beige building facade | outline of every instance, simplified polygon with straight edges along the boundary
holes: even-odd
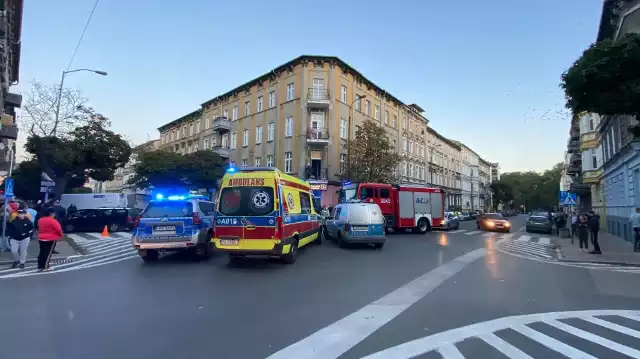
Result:
[[[427,141],[427,157],[429,173],[428,185],[443,188],[447,194],[447,205],[452,209],[462,209],[462,188],[461,165],[461,148],[459,144],[443,136],[432,128],[429,127]]]

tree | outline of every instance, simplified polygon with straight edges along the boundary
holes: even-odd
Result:
[[[573,65],[562,75],[561,86],[564,90],[568,108],[576,114],[584,111],[606,115],[633,115],[640,119],[640,75],[640,34],[630,34],[618,39],[601,41],[591,45]],[[632,130],[635,136],[640,136],[640,128],[636,125]]]
[[[224,161],[220,156],[210,151],[199,151],[185,155],[165,150],[154,150],[152,151],[144,151],[137,153],[137,161],[134,176],[127,182],[139,188],[148,188],[152,186],[158,188],[188,188],[192,189],[207,188],[213,188],[217,186],[216,181],[224,175]]]
[[[55,198],[59,198],[62,193],[66,190],[70,182],[80,182],[85,183],[89,177],[99,181],[112,180],[116,169],[125,165],[128,161],[131,154],[131,149],[127,142],[120,135],[116,134],[108,129],[109,122],[106,118],[90,109],[83,109],[84,116],[88,119],[85,125],[77,127],[67,135],[59,137],[49,136],[41,136],[32,133],[26,142],[25,149],[35,157],[45,173],[56,183],[54,188]]]
[[[511,187],[503,182],[499,181],[494,181],[496,182],[491,183],[490,187],[493,193],[493,201],[497,204],[501,203],[504,205],[510,204],[513,199],[513,191]]]
[[[558,163],[551,169],[540,173],[531,171],[527,172],[512,172],[502,174],[499,182],[497,182],[497,187],[502,189],[507,188],[512,192],[513,208],[520,208],[521,205],[525,205],[527,209],[545,208],[549,209],[558,206],[559,198],[559,186],[563,165],[562,163]]]
[[[58,85],[46,85],[36,81],[33,81],[31,89],[26,95],[26,99],[21,118],[19,122],[22,130],[30,135],[37,135],[41,137],[46,137],[59,136],[64,137],[77,127],[84,125],[88,122],[93,111],[86,107],[88,100],[79,89],[62,89],[60,99],[60,109],[58,118],[55,116],[58,98],[60,94],[60,89]]]
[[[355,137],[347,142],[347,155],[346,178],[353,181],[364,182],[368,182],[389,183],[395,180],[393,172],[401,158],[398,154],[394,153],[386,134],[385,130],[370,120],[366,120],[361,128],[356,131]]]

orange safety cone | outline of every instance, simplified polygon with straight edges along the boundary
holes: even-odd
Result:
[[[105,225],[101,235],[103,237],[109,237],[109,234],[107,226]]]

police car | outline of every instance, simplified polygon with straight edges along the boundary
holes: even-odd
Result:
[[[134,228],[132,238],[133,247],[137,250],[141,258],[146,262],[154,261],[158,259],[161,253],[183,251],[189,251],[195,259],[209,259],[213,253],[212,242],[215,204],[205,196],[199,195],[165,195],[158,193],[141,214],[134,221]]]

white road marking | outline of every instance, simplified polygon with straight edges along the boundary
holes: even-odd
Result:
[[[484,234],[481,236],[486,237],[491,237],[499,234],[491,232],[489,232]]]
[[[499,239],[502,239],[507,240],[512,238],[515,234],[513,233],[508,233],[510,234],[505,234],[500,237]]]
[[[267,359],[287,359],[291,358],[302,359],[335,359],[366,338],[414,304],[447,280],[487,253],[486,249],[482,248],[465,254],[430,271],[379,299],[365,306],[359,310],[295,343],[271,355]]]
[[[529,241],[532,237],[527,235],[523,235],[516,239],[519,241]]]
[[[451,231],[448,233],[452,234],[465,232],[467,230],[462,230],[460,229],[458,230]]]
[[[473,235],[483,232],[479,230],[474,231],[465,233],[465,235]]]
[[[437,351],[442,355],[443,359],[464,359],[464,357],[460,351],[453,345],[447,345],[442,347]]]
[[[514,330],[552,350],[571,358],[579,358],[594,359],[596,358],[563,342],[532,329],[527,325],[538,322],[542,322],[555,327],[563,331],[633,357],[638,358],[640,354],[637,350],[625,346],[621,344],[558,321],[563,319],[576,318],[586,320],[598,325],[602,322],[612,324],[595,316],[619,316],[640,321],[640,311],[630,310],[588,310],[584,311],[557,312],[534,314],[501,318],[457,328],[418,339],[369,355],[361,359],[400,359],[413,358],[437,350],[443,357],[448,358],[445,354],[450,354],[452,358],[465,358],[461,356],[454,356],[459,352],[455,345],[469,338],[478,338],[510,358],[527,359],[532,358],[514,346],[498,337],[493,333],[506,329]],[[634,334],[634,330],[614,324],[612,329],[625,335],[627,330]]]
[[[546,244],[549,245],[550,243],[550,238],[546,237],[539,237],[538,239],[538,243],[542,244]]]

